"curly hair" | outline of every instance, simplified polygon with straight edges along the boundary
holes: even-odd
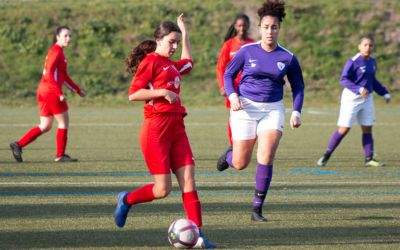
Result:
[[[262,18],[266,16],[272,16],[278,18],[279,22],[282,22],[283,18],[286,16],[285,9],[285,2],[282,0],[266,0],[263,4],[258,10],[257,12],[260,18],[260,22]]]

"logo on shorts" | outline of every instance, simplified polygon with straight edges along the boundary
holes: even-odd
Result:
[[[285,64],[281,62],[277,62],[277,66],[281,72],[285,67]]]

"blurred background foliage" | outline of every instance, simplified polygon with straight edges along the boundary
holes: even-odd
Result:
[[[73,40],[70,47],[65,49],[70,75],[75,82],[88,90],[89,96],[84,99],[70,96],[79,104],[103,104],[107,105],[127,102],[127,92],[132,76],[125,72],[124,60],[132,48],[142,40],[151,39],[155,27],[163,20],[175,20],[180,13],[185,13],[190,33],[191,44],[195,61],[195,69],[185,79],[182,94],[185,105],[211,105],[224,103],[218,91],[215,75],[215,66],[225,33],[236,15],[244,11],[252,20],[252,37],[259,40],[257,9],[262,1],[196,0],[189,1],[177,0],[92,0],[88,1],[68,0],[26,0],[0,1],[0,105],[35,105],[35,92],[41,76],[45,56],[52,43],[52,35],[57,25],[67,25],[72,28]],[[360,36],[364,34],[373,35],[376,43],[374,55],[378,62],[378,71],[377,78],[392,91],[395,101],[400,100],[396,96],[400,88],[400,1],[382,0],[287,0],[287,15],[282,25],[279,43],[295,53],[301,64],[306,84],[307,98],[315,103],[337,102],[341,90],[338,79],[345,61],[356,53]]]

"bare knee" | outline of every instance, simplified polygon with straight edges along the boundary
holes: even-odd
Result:
[[[232,163],[235,169],[240,171],[241,170],[245,169],[247,167],[249,163],[241,160],[237,161],[233,160]]]
[[[171,191],[171,188],[169,187],[156,187],[154,188],[153,189],[153,194],[156,199],[159,199],[167,197]]]
[[[40,124],[39,127],[43,134],[44,133],[45,133],[51,130],[52,126],[52,124]]]

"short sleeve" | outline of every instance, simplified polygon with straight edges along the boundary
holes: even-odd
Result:
[[[184,75],[188,73],[192,70],[193,66],[193,61],[189,59],[181,59],[181,60],[174,62],[174,64],[177,69],[181,75]]]
[[[153,62],[149,60],[145,60],[148,58],[145,58],[139,65],[131,82],[129,91],[128,95],[130,95],[136,92],[141,89],[148,89],[151,82],[153,78],[153,74],[154,62]]]

